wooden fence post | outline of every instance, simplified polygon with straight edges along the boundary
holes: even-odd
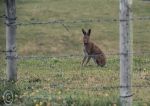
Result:
[[[13,80],[17,80],[17,76],[16,63],[16,43],[15,45],[16,37],[16,24],[15,26],[16,22],[16,4],[15,0],[5,0],[5,10],[6,22],[5,20],[6,24],[6,54],[7,68],[6,66],[7,74],[7,78],[9,81]]]
[[[132,65],[133,58],[132,57],[133,53],[132,46],[133,42],[132,27],[132,12],[131,10],[132,0],[120,0],[120,105],[123,106],[132,106],[132,94],[131,90],[132,86],[131,81]]]

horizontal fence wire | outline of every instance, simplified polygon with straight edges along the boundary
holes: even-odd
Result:
[[[45,24],[65,24],[63,23],[69,24],[84,23],[93,23],[97,22],[95,23],[108,22],[119,22],[123,21],[121,22],[126,21],[130,21],[128,20],[124,20],[115,18],[113,19],[106,19],[101,18],[97,19],[81,19],[69,21],[65,20],[53,20],[55,21],[51,20],[43,21],[35,20],[28,22],[18,22],[15,24],[20,26],[21,25],[30,25]],[[143,21],[146,20],[150,20],[150,16],[148,17],[138,17],[130,19],[131,20],[139,20]]]
[[[50,55],[46,56],[48,55],[41,56],[43,55],[26,55],[20,56],[22,55],[16,55],[16,59],[31,59],[29,58],[38,59],[51,58],[55,57],[59,58],[60,57],[65,57],[63,58],[67,57],[65,58],[70,57],[81,57],[85,55],[82,54],[66,54],[62,55],[54,55],[48,56]],[[148,52],[141,52],[127,53],[122,53],[110,52],[112,53],[108,52],[110,53],[105,53],[106,56],[112,56],[115,55],[113,56],[117,55],[119,56],[120,55],[125,55],[132,54],[137,56],[146,55],[150,55],[150,52],[146,51]],[[17,51],[0,51],[0,53],[10,53],[15,52]],[[91,55],[87,55],[91,57],[96,56],[101,56],[101,54],[95,54]]]
[[[73,87],[67,87],[67,84],[59,83],[54,83],[44,84],[44,85],[40,83],[38,83],[42,81],[39,79],[34,80],[36,81],[30,81],[30,80],[29,78],[29,82],[30,84],[26,87],[29,88],[27,87],[38,86],[42,86],[50,88],[58,88],[67,89],[65,88],[73,89],[88,90],[96,91],[103,90],[111,90],[123,88],[132,88],[145,89],[150,88],[150,85],[144,85],[136,84],[132,84],[132,86],[127,86],[113,85],[108,86],[96,84],[97,85],[89,87],[85,87],[82,85],[83,86],[77,85]],[[0,77],[0,83],[4,85],[5,85],[7,80],[5,79],[1,79]]]
[[[106,18],[108,19],[104,18],[89,19],[84,19],[70,20],[71,21],[65,20],[42,20],[36,19],[29,21],[18,21],[15,23],[9,23],[9,25],[12,24],[10,25],[21,26],[32,25],[47,24],[62,24],[62,25],[66,24],[70,24],[83,23],[94,23],[109,22],[122,22],[131,20],[134,21],[143,21],[150,20],[150,16],[146,16],[142,17],[134,17],[128,20],[121,19],[115,18]],[[7,19],[10,19],[5,16],[4,17]],[[8,25],[8,23],[4,23],[7,25]],[[17,18],[14,18],[15,21]]]
[[[17,56],[16,59],[23,59],[21,60],[26,59],[44,59],[57,58],[65,58],[78,57],[82,57],[85,55],[79,54],[75,54],[77,55],[71,54],[67,55],[59,55],[45,56],[38,56],[34,55],[30,56]],[[136,53],[128,53],[131,54],[138,56],[141,56],[146,55],[150,56],[150,52],[143,52],[139,53],[138,54]],[[116,56],[125,55],[127,54],[121,53],[105,53],[106,56]],[[96,56],[94,57],[99,56],[101,55],[89,55],[88,56],[93,57]]]
[[[70,20],[71,21],[65,20],[42,20],[36,19],[29,21],[16,21],[16,23],[5,23],[5,22],[3,23],[9,26],[10,25],[21,26],[36,25],[52,24],[59,24],[63,26],[66,30],[67,31],[72,35],[72,32],[70,30],[70,26],[67,24],[71,24],[86,23],[94,23],[109,22],[122,22],[131,20],[136,21],[143,21],[150,20],[150,16],[145,16],[141,17],[134,17],[128,20],[124,20],[115,18],[107,18],[109,19],[104,18],[88,19],[84,19]],[[15,18],[11,19],[4,15],[2,16],[0,16],[0,18],[3,18],[11,20],[17,20],[17,18]],[[150,32],[149,30],[146,30],[142,31],[135,31],[135,33],[139,33]],[[115,33],[112,31],[103,31],[101,32],[110,33]]]
[[[37,78],[32,78],[34,79],[29,78],[28,80],[29,84],[27,87],[36,86],[42,86],[52,88],[60,88],[67,89],[65,88],[73,89],[88,90],[97,90],[95,91],[104,90],[111,90],[123,88],[136,88],[140,89],[138,88],[145,89],[150,88],[150,84],[145,85],[139,84],[132,84],[132,86],[127,86],[113,85],[109,85],[95,84],[94,86],[88,87],[83,86],[85,85],[76,84],[76,86],[72,87],[67,87],[67,82],[66,84],[63,80],[63,84],[62,82],[54,82],[46,84],[42,84],[38,82],[42,82],[41,81],[40,77]],[[5,85],[7,81],[8,80],[4,79],[0,78],[0,84],[1,84]]]
[[[106,18],[99,18],[95,19],[80,19],[68,21],[66,20],[47,20],[41,21],[43,20],[36,19],[29,21],[18,21],[15,23],[4,23],[9,26],[9,25],[22,26],[35,25],[54,24],[59,24],[63,26],[68,33],[70,33],[70,35],[74,35],[73,34],[69,25],[67,24],[71,24],[84,23],[94,23],[109,22],[115,22],[128,21],[128,20],[124,20],[115,18],[110,19],[112,18],[104,19]],[[150,16],[144,16],[142,17],[134,17],[129,20],[131,20],[136,21],[140,20],[138,21],[150,20]],[[146,32],[148,33],[150,32],[149,30],[146,30],[142,31],[136,31],[133,33],[142,33]],[[11,19],[4,15],[2,16],[0,16],[0,18],[3,18],[11,20],[15,20],[18,18]],[[101,32],[108,33],[115,33],[112,31],[103,31]]]
[[[16,55],[15,58],[18,59],[31,59],[29,58],[36,59],[40,59],[44,58],[42,59],[47,58],[55,58],[53,57],[60,58],[58,57],[62,58],[60,57],[64,58],[67,57],[65,58],[74,57],[81,57],[85,55],[81,54],[64,54],[62,55],[21,55],[23,56],[19,55]],[[108,51],[110,52],[103,53],[107,56],[114,56],[112,55],[117,56],[124,55],[133,54],[134,57],[134,55],[137,56],[146,55],[150,55],[150,51],[148,51],[140,52],[142,51],[138,52],[127,53],[123,53]],[[4,54],[8,53],[12,53],[17,51],[13,51],[9,50],[11,51],[0,50],[0,53],[6,53]],[[91,57],[96,56],[100,56],[103,54],[93,54],[91,55],[87,55]]]

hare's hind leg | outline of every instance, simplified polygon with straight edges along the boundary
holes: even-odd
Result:
[[[105,64],[102,58],[100,56],[96,58],[95,61],[98,66],[104,67],[105,65]]]
[[[103,59],[97,59],[96,61],[98,66],[104,67],[105,65],[105,63]]]

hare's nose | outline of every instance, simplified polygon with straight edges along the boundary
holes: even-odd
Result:
[[[86,39],[84,39],[84,42],[87,43],[89,41]]]

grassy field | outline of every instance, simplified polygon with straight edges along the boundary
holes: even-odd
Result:
[[[0,83],[0,105],[4,103],[2,96],[1,96],[6,89],[10,89],[14,94],[14,105],[29,106],[119,106],[119,90],[117,86],[119,85],[119,59],[118,55],[107,55],[107,66],[103,68],[97,66],[91,61],[87,67],[81,67],[80,65],[82,58],[82,38],[81,27],[86,29],[91,28],[92,32],[91,38],[106,54],[110,54],[113,52],[118,52],[119,46],[119,23],[107,21],[99,22],[88,22],[68,23],[75,21],[103,19],[113,19],[119,17],[119,0],[16,0],[17,12],[17,22],[27,23],[30,22],[36,22],[64,20],[64,25],[59,23],[53,24],[31,25],[23,25],[17,26],[16,42],[18,55],[22,57],[27,56],[40,56],[37,58],[20,58],[17,60],[18,80],[14,85],[14,82],[6,82],[6,71],[5,54],[0,53],[0,81],[3,83]],[[141,85],[144,87],[133,87],[133,106],[149,106],[150,104],[149,88],[143,86],[150,86],[149,80],[150,80],[150,54],[139,54],[134,56],[134,63],[132,75],[132,81],[133,85]],[[150,20],[133,20],[134,44],[134,52],[150,52],[150,38],[149,34],[150,24]],[[133,16],[136,17],[149,16],[149,12],[150,8],[149,3],[146,3],[141,0],[133,0]],[[0,19],[0,50],[5,50],[5,27],[3,24],[4,19]],[[0,8],[0,14],[4,15],[4,8]],[[0,1],[0,7],[4,7],[2,1]],[[78,55],[76,56],[68,56],[70,55]],[[67,30],[64,26],[68,28]]]
[[[119,60],[117,56],[115,57],[110,57],[107,62],[107,66],[103,68],[96,66],[92,61],[88,66],[84,67],[80,66],[81,57],[68,57],[50,58],[46,57],[27,59],[19,59],[17,67],[18,69],[18,80],[15,84],[10,82],[6,82],[5,80],[5,63],[1,62],[1,78],[2,76],[0,88],[1,93],[8,89],[14,92],[14,105],[28,106],[73,106],[120,106],[119,103]],[[150,74],[149,69],[150,71],[149,60],[149,56],[144,57],[134,57],[134,64],[132,76],[132,80],[133,86],[132,90],[134,95],[133,96],[133,106],[150,106],[150,97],[148,94],[150,90],[148,86],[150,86],[149,80],[150,78]],[[0,103],[3,103],[2,97]]]

